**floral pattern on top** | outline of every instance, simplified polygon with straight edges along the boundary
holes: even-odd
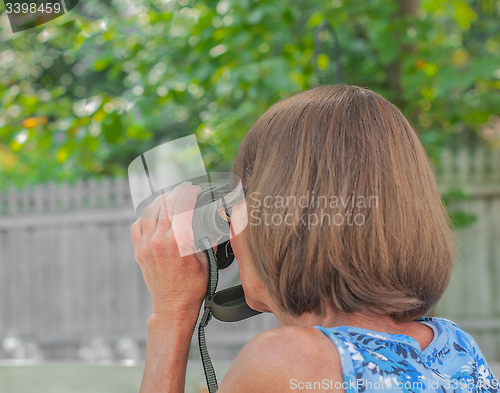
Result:
[[[470,335],[451,321],[443,318],[423,317],[415,320],[432,328],[434,332],[434,337],[431,343],[422,351],[419,343],[414,338],[405,335],[384,333],[351,326],[343,326],[331,328],[314,326],[331,339],[337,348],[340,357],[344,382],[342,386],[346,393],[396,392],[405,393],[437,392],[444,393],[470,392],[475,393],[493,393],[500,392],[499,383],[490,368],[477,344]]]

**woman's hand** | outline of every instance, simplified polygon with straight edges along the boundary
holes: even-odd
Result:
[[[191,185],[191,183],[183,183],[172,191],[155,199],[140,218],[131,227],[133,241],[135,252],[135,257],[141,268],[145,282],[152,297],[152,318],[168,321],[191,321],[193,330],[202,303],[206,293],[208,278],[208,262],[204,252],[196,252],[192,228],[192,222],[193,212],[197,198],[201,191],[200,187]],[[185,251],[190,250],[190,254]]]
[[[189,183],[180,185],[168,194],[160,195],[131,227],[136,259],[141,267],[144,279],[152,297],[152,314],[148,321],[148,335],[145,368],[140,393],[179,392],[184,391],[187,362],[191,340],[201,305],[205,296],[208,280],[208,262],[204,252],[196,252],[192,227],[193,208],[202,189]]]

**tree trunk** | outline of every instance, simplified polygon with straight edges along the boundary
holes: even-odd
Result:
[[[414,45],[405,45],[399,44],[401,49],[399,55],[386,69],[387,76],[386,83],[388,88],[395,92],[396,104],[402,103],[402,91],[400,82],[401,76],[401,57],[404,52],[413,52],[415,49]],[[419,0],[397,0],[399,7],[399,11],[396,15],[396,20],[401,19],[408,15],[417,16],[419,7]],[[401,36],[402,32],[399,31],[395,33],[397,42],[401,43]]]

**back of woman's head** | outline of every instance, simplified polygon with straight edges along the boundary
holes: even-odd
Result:
[[[243,140],[236,157],[233,170],[249,189],[248,209],[249,223],[244,233],[256,270],[280,309],[297,316],[307,312],[322,313],[324,301],[343,313],[366,311],[382,315],[390,315],[397,321],[411,320],[420,317],[436,304],[447,286],[453,265],[453,237],[428,159],[416,133],[398,109],[378,94],[355,86],[336,85],[317,87],[282,100],[270,108],[250,129]]]

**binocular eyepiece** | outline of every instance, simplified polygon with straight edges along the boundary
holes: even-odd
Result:
[[[224,269],[230,266],[234,259],[234,254],[229,241],[231,228],[230,225],[230,214],[229,210],[234,202],[238,189],[230,190],[230,183],[211,184],[199,184],[202,190],[197,200],[194,211],[192,225],[195,243],[199,249],[204,249],[202,239],[207,238],[211,242],[217,239],[217,264],[219,269]],[[240,187],[240,193],[244,192]]]

